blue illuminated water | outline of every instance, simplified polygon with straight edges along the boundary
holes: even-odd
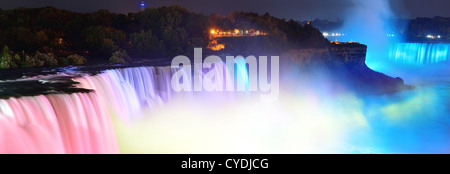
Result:
[[[417,64],[432,64],[441,62],[449,60],[450,56],[450,44],[446,44],[424,43],[398,43],[390,45],[388,53],[389,59],[398,63]]]
[[[415,86],[414,90],[403,91],[392,95],[378,96],[367,97],[363,99],[364,105],[363,109],[370,128],[354,134],[353,146],[358,147],[354,152],[381,153],[450,153],[450,73],[449,54],[450,44],[418,43],[398,43],[389,46],[388,54],[384,56],[382,51],[372,53],[372,59],[366,62],[368,66],[378,71],[394,77],[400,77],[404,79],[406,83]]]
[[[353,144],[360,149],[370,149],[370,151],[359,150],[353,152],[358,153],[450,153],[450,81],[448,78],[439,80],[425,80],[421,83],[415,83],[415,90],[401,92],[393,95],[370,97],[364,98],[364,114],[370,127],[355,134]]]

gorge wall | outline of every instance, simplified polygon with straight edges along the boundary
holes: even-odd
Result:
[[[330,81],[337,85],[342,85],[351,90],[355,90],[357,93],[368,94],[374,94],[391,93],[406,89],[412,88],[411,86],[405,85],[402,79],[398,77],[394,78],[378,72],[374,71],[368,67],[365,62],[366,58],[367,47],[368,46],[356,43],[343,43],[337,44],[331,43],[328,47],[318,48],[314,48],[294,49],[282,54],[280,59],[284,61],[282,66],[298,66],[301,72],[309,74],[312,72],[320,71],[324,71]]]

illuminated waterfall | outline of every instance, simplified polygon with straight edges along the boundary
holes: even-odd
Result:
[[[107,110],[95,93],[76,93],[74,94],[64,94],[44,95],[29,97],[13,98],[0,100],[0,142],[2,142],[0,148],[0,153],[118,153],[119,151],[111,119]]]
[[[399,43],[390,45],[388,55],[390,60],[392,60],[398,63],[415,64],[423,65],[424,64],[432,64],[442,62],[448,60],[450,56],[449,50],[450,44],[444,44],[422,43]]]
[[[130,68],[107,70],[103,73],[93,76],[88,75],[75,79],[76,81],[80,82],[79,87],[96,90],[100,97],[104,99],[110,111],[126,120],[133,116],[138,115],[142,108],[156,106],[168,101],[170,99],[173,92],[170,85],[171,76],[174,70],[169,67],[133,67],[135,68]]]
[[[283,88],[279,101],[272,103],[258,102],[260,98],[252,98],[247,95],[229,95],[232,93],[209,93],[181,96],[173,92],[170,86],[171,76],[178,70],[167,67],[132,67],[107,70],[95,75],[66,72],[62,74],[80,83],[76,87],[93,89],[93,92],[65,94],[53,94],[4,99],[0,100],[0,153],[185,153],[362,153],[432,153],[441,152],[448,153],[449,138],[448,133],[448,98],[443,96],[448,93],[448,85],[444,85],[437,90],[422,88],[404,93],[407,97],[401,99],[384,96],[380,97],[360,98],[352,94],[344,93],[331,94],[319,87],[326,83],[309,83],[305,79],[287,80],[282,82],[294,88]],[[244,84],[249,84],[244,62],[237,62],[235,70],[236,80],[243,80]],[[422,136],[424,130],[432,136]],[[145,119],[135,119],[140,116],[149,116]],[[45,83],[53,83],[46,76]],[[377,142],[368,141],[373,139]]]
[[[245,60],[243,59],[236,59],[236,77],[237,83],[241,83],[244,84],[245,90],[249,91],[249,80],[248,73],[249,73],[247,69]],[[232,68],[227,66],[227,69],[229,70]]]
[[[141,111],[145,108],[153,108],[169,101],[174,93],[171,87],[171,79],[176,70],[168,66],[164,67],[137,67],[106,70],[96,75],[85,75],[75,77],[74,80],[78,82],[77,88],[91,89],[95,92],[66,94],[56,94],[4,99],[0,99],[0,153],[119,153],[117,141],[112,122],[111,116],[117,116],[126,122],[136,116],[141,115]],[[247,78],[241,77],[247,74],[244,62],[237,63],[238,79],[244,80],[244,84],[248,85]]]
[[[96,92],[88,93],[56,94],[4,99],[0,99],[0,146],[0,153],[119,153],[116,137],[112,122],[111,115],[120,116],[125,122],[137,114],[145,107],[152,107],[168,101],[172,94],[170,82],[173,71],[170,67],[136,67],[120,69],[107,70],[97,75],[86,75],[73,79],[81,83],[77,87],[92,89]]]

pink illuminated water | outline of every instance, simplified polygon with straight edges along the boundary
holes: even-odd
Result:
[[[128,122],[142,115],[143,109],[151,109],[169,101],[173,94],[170,81],[175,69],[168,67],[136,67],[130,68],[107,70],[97,75],[86,75],[73,79],[79,83],[76,87],[95,90],[90,93],[56,94],[4,99],[0,100],[0,148],[0,153],[119,153],[118,144],[112,118],[119,117],[121,122]]]
[[[108,111],[98,97],[96,93],[77,93],[73,94],[42,95],[30,97],[12,98],[0,101],[1,114],[0,115],[0,153],[117,153],[119,152],[114,129]]]
[[[448,133],[450,121],[447,117],[450,110],[448,77],[443,77],[441,81],[429,84],[417,84],[416,90],[389,95],[362,97],[349,92],[336,92],[330,84],[298,78],[295,73],[281,74],[279,100],[271,103],[259,102],[259,94],[255,97],[249,92],[201,92],[177,93],[171,90],[171,77],[175,70],[169,67],[134,67],[108,70],[96,75],[84,75],[73,80],[80,82],[77,87],[95,90],[89,93],[55,94],[4,99],[0,99],[0,153],[449,153],[450,137]]]

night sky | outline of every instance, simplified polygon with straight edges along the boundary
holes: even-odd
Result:
[[[174,4],[178,4],[192,11],[207,14],[214,13],[227,14],[231,11],[248,11],[257,12],[261,14],[268,12],[272,15],[282,18],[300,20],[312,20],[317,18],[334,20],[338,18],[343,19],[351,8],[355,7],[354,0],[145,0],[147,7],[153,7],[166,6]],[[135,12],[139,10],[139,0],[1,0],[0,5],[0,9],[7,9],[21,7],[36,7],[49,6],[81,12],[91,12],[100,9],[107,9],[111,11],[120,13]],[[390,0],[390,5],[394,15],[398,17],[408,18],[441,16],[450,17],[450,0]]]

